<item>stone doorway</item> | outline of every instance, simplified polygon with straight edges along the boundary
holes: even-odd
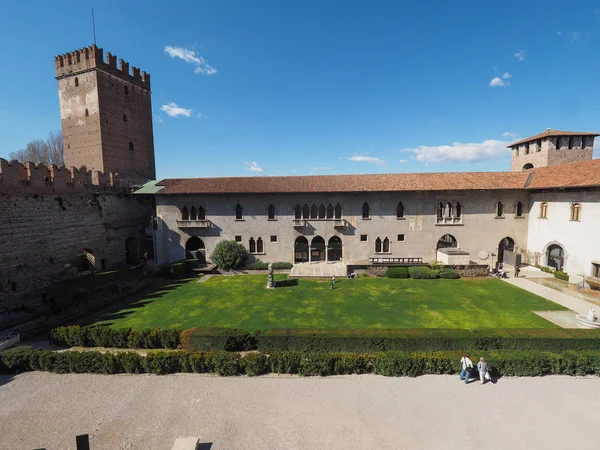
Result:
[[[342,243],[341,238],[337,236],[334,236],[329,239],[328,244],[328,261],[342,261]]]
[[[185,247],[186,251],[186,259],[196,259],[198,262],[198,264],[206,264],[206,251],[204,242],[196,236],[190,237],[187,242]]]
[[[294,262],[296,263],[309,262],[309,246],[307,238],[303,236],[299,236],[295,241],[294,248]]]

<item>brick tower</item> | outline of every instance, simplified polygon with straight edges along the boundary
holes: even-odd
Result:
[[[65,159],[66,166],[79,168],[84,165],[88,170],[96,170],[118,174],[121,181],[132,184],[140,184],[155,177],[155,167],[150,82],[150,75],[133,66],[130,74],[129,64],[121,59],[117,68],[117,57],[107,52],[104,62],[102,49],[94,45],[55,57],[59,96]]]

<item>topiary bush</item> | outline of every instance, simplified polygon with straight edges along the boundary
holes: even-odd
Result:
[[[389,267],[386,273],[386,277],[389,278],[409,278],[409,271],[407,267]]]
[[[55,344],[71,346],[116,348],[175,349],[179,345],[181,330],[173,328],[171,329],[164,329],[154,328],[137,331],[128,328],[124,329],[113,329],[106,326],[68,326],[55,328],[50,332],[51,339]]]
[[[244,246],[232,240],[224,240],[217,243],[213,252],[210,258],[214,264],[225,270],[235,269],[243,262],[247,259],[248,253]]]
[[[457,272],[453,269],[449,267],[446,267],[439,271],[439,278],[446,279],[459,279],[460,277]]]
[[[409,268],[409,272],[410,278],[415,279],[435,279],[439,278],[439,272],[428,267],[424,266],[414,266]]]
[[[560,271],[555,271],[554,273],[554,277],[561,280],[568,282],[569,280],[569,276],[567,273]]]

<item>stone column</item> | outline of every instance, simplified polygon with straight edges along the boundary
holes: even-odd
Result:
[[[326,262],[328,262],[328,245],[325,246]]]
[[[312,248],[309,244],[308,251],[309,249],[308,254],[308,261],[309,263],[313,262],[311,260]]]

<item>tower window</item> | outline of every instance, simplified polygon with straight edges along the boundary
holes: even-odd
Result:
[[[130,140],[129,145],[129,149],[130,151],[134,151],[134,145]]]
[[[540,152],[542,149],[542,142],[543,141],[539,140],[537,142],[537,152]]]
[[[540,206],[540,218],[542,218],[546,219],[547,217],[548,206],[546,202],[542,202]]]
[[[88,117],[89,115],[89,111],[87,108],[85,111],[85,116]]]
[[[123,115],[123,121],[125,122],[129,121],[128,120],[126,115]]]
[[[78,77],[75,77],[75,87],[78,87],[79,86],[79,82]]]
[[[124,86],[124,91],[125,95],[128,95],[129,92],[128,87],[129,86]]]
[[[571,215],[570,220],[573,221],[580,221],[581,209],[581,205],[578,203],[573,203],[571,206]]]

